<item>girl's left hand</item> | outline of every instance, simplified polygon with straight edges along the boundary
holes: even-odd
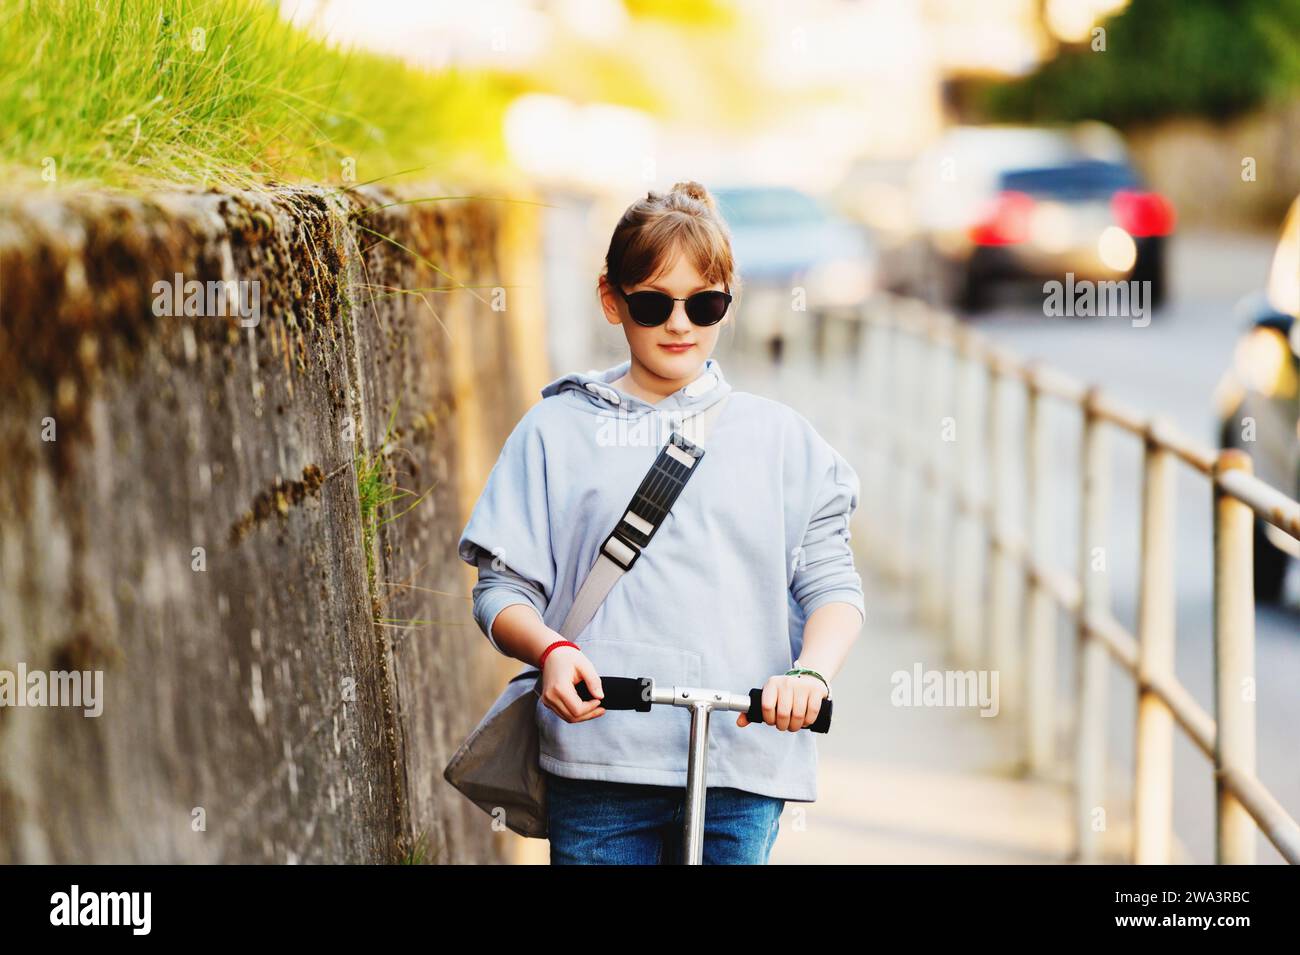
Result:
[[[764,722],[780,730],[797,731],[815,722],[819,714],[821,702],[827,697],[828,691],[824,683],[815,677],[807,675],[793,676],[780,675],[770,677],[764,686],[762,696],[762,709]],[[741,713],[737,720],[737,726],[744,727],[750,723],[747,714]]]

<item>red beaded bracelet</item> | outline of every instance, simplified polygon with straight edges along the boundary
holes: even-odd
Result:
[[[555,648],[566,646],[573,647],[576,649],[580,649],[577,644],[566,640],[560,640],[551,644],[544,650],[539,659],[538,666],[539,671],[543,668],[547,657]]]

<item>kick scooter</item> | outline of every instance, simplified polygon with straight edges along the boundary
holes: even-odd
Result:
[[[720,690],[679,686],[659,689],[651,678],[601,677],[601,682],[604,693],[601,706],[607,710],[628,710],[647,713],[656,704],[689,708],[691,715],[683,843],[683,858],[687,865],[701,865],[704,835],[709,718],[713,709],[746,713],[751,724],[764,724],[762,709],[762,689],[750,689],[748,696]],[[817,720],[806,729],[821,733],[829,732],[832,709],[831,701],[826,699],[821,702]],[[588,702],[592,697],[584,681],[575,686],[581,699]]]

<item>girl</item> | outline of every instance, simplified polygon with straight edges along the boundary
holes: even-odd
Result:
[[[865,620],[862,586],[849,545],[849,520],[860,495],[857,474],[799,413],[779,402],[732,389],[713,353],[736,281],[728,229],[704,186],[683,181],[666,193],[651,192],[627,208],[614,231],[597,288],[605,319],[624,330],[630,358],[604,371],[568,374],[549,383],[509,436],[459,542],[459,556],[480,571],[473,593],[474,618],[497,651],[541,667],[542,689],[537,711],[552,863],[669,863],[679,861],[690,717],[673,707],[653,707],[650,713],[606,712],[600,705],[602,675],[654,678],[656,684],[762,689],[764,727],[747,728],[747,716],[713,722],[709,742],[704,863],[767,863],[785,801],[816,801],[816,744],[808,731]],[[555,645],[575,595],[672,429],[730,394],[705,443],[705,455],[650,542],[571,645]],[[594,698],[584,703],[574,687],[585,680]]]

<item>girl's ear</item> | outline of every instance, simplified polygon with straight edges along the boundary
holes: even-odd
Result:
[[[601,275],[598,280],[598,294],[604,316],[609,323],[615,325],[622,325],[622,316],[619,310],[618,303],[619,298],[605,276]]]

